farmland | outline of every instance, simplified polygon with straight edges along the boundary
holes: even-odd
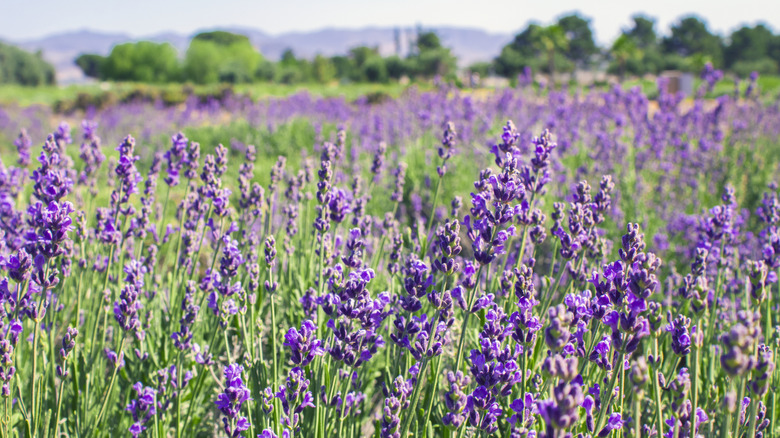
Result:
[[[70,88],[0,88],[0,222],[2,258],[0,356],[0,432],[4,436],[142,436],[383,437],[748,436],[775,436],[777,414],[775,357],[780,250],[778,184],[780,119],[776,78],[746,77],[737,86],[708,65],[696,82],[693,97],[669,92],[666,79],[591,87],[546,87],[533,82],[502,89],[463,90],[446,83],[407,87],[393,83],[342,87],[242,86],[225,93],[160,86],[132,98],[135,87],[87,85]],[[79,95],[97,99],[79,105]]]

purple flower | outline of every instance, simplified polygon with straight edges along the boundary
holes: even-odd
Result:
[[[140,323],[138,314],[143,305],[139,300],[140,290],[139,292],[133,284],[126,284],[122,289],[118,300],[114,302],[114,316],[121,329],[126,332],[133,331],[139,339],[142,339],[144,332]]]
[[[164,155],[167,165],[167,176],[165,179],[166,184],[170,186],[176,186],[179,184],[179,180],[182,167],[185,165],[185,159],[187,152],[189,140],[185,137],[183,133],[179,132],[171,137],[171,147]]]
[[[293,431],[293,435],[298,435],[299,431],[301,415],[306,407],[314,407],[314,400],[311,391],[308,391],[310,381],[305,378],[304,371],[299,367],[295,367],[290,371],[285,384],[280,386],[276,396],[281,402],[283,410],[282,425]]]
[[[65,365],[70,354],[76,345],[75,338],[78,334],[78,330],[72,327],[68,327],[66,334],[63,337],[61,343],[61,348],[59,352],[59,359],[62,363],[56,366],[56,372],[59,378],[66,377],[69,373]]]
[[[30,273],[32,266],[32,259],[28,253],[22,248],[15,254],[11,255],[5,263],[5,268],[8,272],[9,277],[18,283],[22,283],[29,279]]]
[[[384,404],[382,411],[382,418],[380,434],[381,438],[396,438],[400,436],[399,430],[401,421],[400,416],[401,411],[408,408],[410,404],[410,399],[413,389],[413,380],[405,380],[402,376],[397,376],[392,383],[392,389],[383,384],[383,392],[385,397]]]
[[[25,167],[29,165],[31,161],[30,152],[32,145],[32,140],[25,129],[22,129],[19,134],[17,138],[13,143],[17,149],[18,155],[18,165]]]
[[[618,430],[623,428],[624,422],[622,419],[621,413],[612,413],[609,417],[607,424],[598,434],[598,437],[606,437],[614,430]]]
[[[466,418],[465,408],[466,408],[467,397],[463,390],[469,386],[471,379],[460,371],[454,373],[450,371],[446,374],[449,386],[448,391],[444,393],[445,405],[448,411],[442,418],[442,422],[446,425],[457,429],[463,424]]]
[[[228,436],[234,438],[240,436],[242,432],[248,429],[248,422],[246,418],[240,415],[241,408],[244,402],[250,400],[250,391],[244,384],[241,377],[243,371],[243,367],[237,364],[230,364],[224,369],[225,387],[223,392],[218,395],[215,403],[218,408],[223,414],[223,429]]]
[[[321,341],[316,338],[317,327],[311,320],[302,321],[300,332],[293,327],[285,335],[285,341],[283,345],[289,347],[291,351],[291,360],[296,366],[305,367],[314,360],[315,356],[321,356],[325,354],[325,350],[321,346]]]
[[[140,382],[138,382],[132,387],[136,394],[136,398],[131,400],[128,404],[125,410],[132,414],[133,424],[128,429],[134,438],[138,438],[145,429],[147,428],[143,425],[156,415],[155,397],[156,399],[156,390],[150,387],[146,387]]]
[[[676,355],[684,356],[690,353],[692,341],[689,331],[691,320],[683,315],[678,315],[676,319],[668,324],[666,328],[666,331],[671,333],[672,341],[672,349]]]
[[[119,153],[119,159],[115,169],[115,173],[118,179],[119,184],[119,188],[111,194],[111,208],[116,212],[126,216],[130,216],[134,214],[135,210],[133,206],[129,204],[130,196],[138,191],[138,185],[142,180],[142,176],[135,166],[135,162],[139,160],[140,156],[134,155],[135,139],[128,135],[116,149]],[[127,204],[129,205],[122,210],[122,204]]]

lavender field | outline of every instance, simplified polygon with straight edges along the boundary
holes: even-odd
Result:
[[[443,84],[431,92],[410,88],[394,100],[322,98],[304,94],[257,101],[239,97],[177,104],[124,103],[85,112],[57,113],[47,106],[0,106],[0,309],[0,436],[5,437],[487,437],[777,437],[776,354],[780,340],[780,205],[777,182],[780,168],[780,102],[760,91],[753,74],[742,88],[716,97],[712,91],[723,74],[707,67],[693,99],[669,92],[663,78],[651,99],[638,88],[546,89],[530,83],[487,93],[468,93]]]

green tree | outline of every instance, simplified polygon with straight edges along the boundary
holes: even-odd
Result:
[[[221,59],[220,46],[210,41],[192,40],[186,53],[183,70],[186,79],[199,84],[216,83],[219,79],[219,70],[221,66]]]
[[[690,57],[694,55],[701,55],[708,59],[717,67],[722,64],[723,54],[722,42],[720,37],[711,33],[708,29],[706,23],[696,16],[683,17],[681,21],[671,27],[671,34],[663,39],[662,46],[664,54],[675,54],[684,57]]]
[[[336,69],[333,63],[330,59],[319,54],[317,54],[312,63],[312,73],[314,81],[321,83],[328,83],[332,81],[336,75]]]
[[[184,65],[184,76],[189,80],[200,84],[221,82],[230,83],[243,83],[250,82],[256,79],[261,71],[261,67],[265,68],[262,55],[252,46],[248,38],[244,36],[219,31],[199,34],[192,40],[185,56]]]
[[[434,50],[441,49],[442,47],[440,39],[436,33],[428,31],[430,32],[424,32],[419,35],[417,39],[416,46],[419,52],[422,52],[428,50]]]
[[[502,48],[502,52],[493,62],[496,73],[512,79],[526,67],[530,67],[534,70],[546,71],[552,75],[559,70],[570,70],[574,65],[565,55],[570,43],[563,28],[557,24],[545,27],[532,23],[527,26],[522,32],[516,35],[512,42]]]
[[[209,41],[221,46],[230,46],[234,44],[245,44],[249,43],[251,44],[247,36],[224,31],[213,31],[209,32],[205,32],[194,35],[193,40],[202,41]]]
[[[433,32],[428,31],[419,33],[416,43],[416,52],[407,58],[409,72],[415,76],[427,77],[429,78],[438,75],[445,76],[454,72],[456,67],[456,59],[452,54],[450,49],[442,46],[439,37]]]
[[[655,28],[655,19],[653,18],[642,15],[635,15],[632,17],[633,25],[629,30],[623,32],[623,34],[631,38],[639,49],[645,50],[657,47],[658,43],[658,37]]]
[[[590,26],[590,20],[582,17],[576,13],[561,17],[556,24],[563,30],[567,41],[567,47],[564,51],[565,56],[571,61],[580,66],[587,65],[593,55],[599,53],[599,50],[593,39],[593,35]]]
[[[43,60],[40,52],[33,54],[11,45],[0,43],[0,84],[16,84],[28,86],[35,86],[55,83],[55,71],[52,65]]]
[[[404,76],[409,74],[409,67],[408,62],[401,58],[396,55],[393,55],[385,58],[385,63],[388,75],[388,77],[392,79],[397,80]]]
[[[288,48],[283,53],[277,67],[277,73],[276,77],[277,81],[286,84],[291,84],[304,82],[307,80],[307,76],[305,60],[297,58],[294,53],[293,50]]]
[[[642,51],[638,47],[634,39],[625,34],[621,34],[614,42],[610,49],[610,53],[617,65],[621,82],[625,77],[628,62],[633,60],[637,61],[642,59]]]
[[[388,74],[385,61],[382,57],[377,55],[367,59],[362,68],[365,79],[370,82],[380,83],[387,82],[388,78]]]
[[[83,54],[76,58],[75,63],[83,72],[85,76],[92,78],[99,78],[101,69],[105,61],[105,57],[97,54]]]
[[[745,26],[733,32],[729,38],[729,42],[724,51],[724,63],[727,68],[731,68],[738,62],[756,62],[767,58],[771,58],[771,51],[774,41],[777,37],[766,27],[762,23],[753,27]]]
[[[543,48],[547,58],[547,70],[553,80],[556,72],[556,54],[561,53],[565,53],[569,47],[569,40],[568,40],[564,30],[560,25],[551,25],[541,29],[540,38],[540,43]]]
[[[152,83],[161,83],[179,80],[179,64],[176,50],[172,45],[165,43],[161,44],[145,41],[134,43],[126,43],[115,46],[102,63],[100,70],[100,78],[117,81],[128,81]]]
[[[348,80],[352,78],[354,69],[354,61],[347,56],[342,55],[332,56],[331,61],[335,68],[336,73],[336,77],[340,80]]]
[[[255,79],[260,81],[269,82],[273,81],[276,75],[276,64],[267,59],[263,59],[259,64],[255,72]]]
[[[488,76],[492,68],[492,64],[489,62],[477,62],[472,64],[467,68],[468,72],[477,74],[483,77]]]
[[[666,65],[671,58],[680,59],[678,55],[670,55],[665,58],[660,49],[658,38],[655,28],[655,19],[642,15],[634,15],[632,19],[633,23],[631,27],[623,30],[620,37],[614,42],[612,47],[616,52],[612,53],[613,61],[608,70],[612,73],[617,73],[622,77],[626,74],[642,75],[648,73],[659,73]],[[634,50],[629,46],[633,44],[641,55],[631,54]]]

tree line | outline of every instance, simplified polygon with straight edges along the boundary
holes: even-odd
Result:
[[[740,76],[756,71],[763,75],[780,73],[780,37],[763,24],[741,27],[726,37],[711,32],[703,19],[694,15],[681,17],[665,35],[657,32],[655,19],[642,14],[633,16],[631,23],[608,47],[599,47],[594,40],[590,18],[574,13],[563,16],[550,25],[531,23],[520,32],[491,61],[472,64],[466,70],[483,76],[496,75],[514,79],[522,73],[532,71],[553,74],[584,69],[606,70],[619,76],[653,74],[666,70],[699,71],[707,63]],[[301,57],[289,49],[275,62],[263,57],[246,36],[222,31],[206,32],[195,35],[183,56],[170,44],[145,41],[116,45],[107,56],[84,54],[74,60],[86,76],[107,81],[127,81],[149,83],[189,82],[197,84],[268,82],[284,83],[375,82],[379,83],[402,79],[429,79],[436,76],[452,79],[456,72],[457,60],[449,48],[445,47],[435,32],[419,31],[407,55],[382,56],[377,47],[359,46],[342,55]],[[37,55],[0,43],[0,83],[10,82],[31,85],[54,83],[54,69]]]
[[[473,64],[466,70],[483,76],[497,75],[513,79],[528,70],[546,73],[572,72],[577,69],[603,69],[619,76],[653,74],[666,70],[699,71],[707,62],[741,76],[757,71],[762,74],[778,74],[780,58],[780,37],[764,25],[744,26],[725,37],[711,32],[704,20],[694,15],[683,17],[663,36],[656,31],[656,19],[641,14],[633,16],[631,26],[623,30],[609,47],[599,47],[594,40],[590,19],[574,13],[560,17],[555,23],[545,26],[533,22],[514,37],[492,61]],[[218,31],[196,34],[181,61],[171,45],[146,42],[117,45],[108,56],[82,55],[76,60],[87,76],[108,80],[122,80],[146,82],[164,82],[187,81],[201,84],[220,82],[237,83],[263,81],[284,83],[329,82],[334,80],[360,82],[385,82],[406,76],[411,79],[453,76],[457,60],[434,32],[420,32],[408,56],[381,56],[377,47],[362,46],[351,49],[347,54],[329,57],[318,55],[311,59],[296,57],[292,50],[287,50],[279,61],[273,62],[263,57],[245,36]]]
[[[423,32],[419,34],[409,55],[404,57],[394,56],[382,57],[376,47],[357,46],[344,55],[329,57],[318,55],[311,59],[296,56],[291,49],[286,50],[279,61],[273,62],[262,56],[245,36],[222,31],[200,33],[194,37],[181,60],[171,44],[163,43],[141,42],[121,44],[114,47],[108,56],[85,54],[78,57],[75,62],[87,76],[103,80],[159,83],[187,81],[199,84],[222,83],[278,82],[288,84],[314,82],[326,83],[336,80],[347,80],[357,82],[385,82],[403,77],[418,78],[452,74],[456,67],[456,59],[448,48],[443,47],[439,38],[434,32]]]
[[[569,72],[579,68],[590,68],[598,64],[605,64],[609,72],[620,76],[631,75],[657,74],[665,70],[700,71],[707,62],[744,77],[753,71],[763,74],[777,74],[780,60],[780,35],[776,35],[763,24],[741,27],[725,38],[711,32],[708,28],[705,21],[694,15],[683,17],[671,27],[667,35],[659,35],[656,30],[656,19],[641,14],[633,16],[631,25],[622,31],[609,47],[598,47],[594,42],[589,20],[577,14],[572,14],[560,18],[556,23],[546,26],[531,24],[514,38],[493,61],[471,67],[476,71],[483,73],[493,72],[504,77],[515,77],[527,68],[548,73]]]

